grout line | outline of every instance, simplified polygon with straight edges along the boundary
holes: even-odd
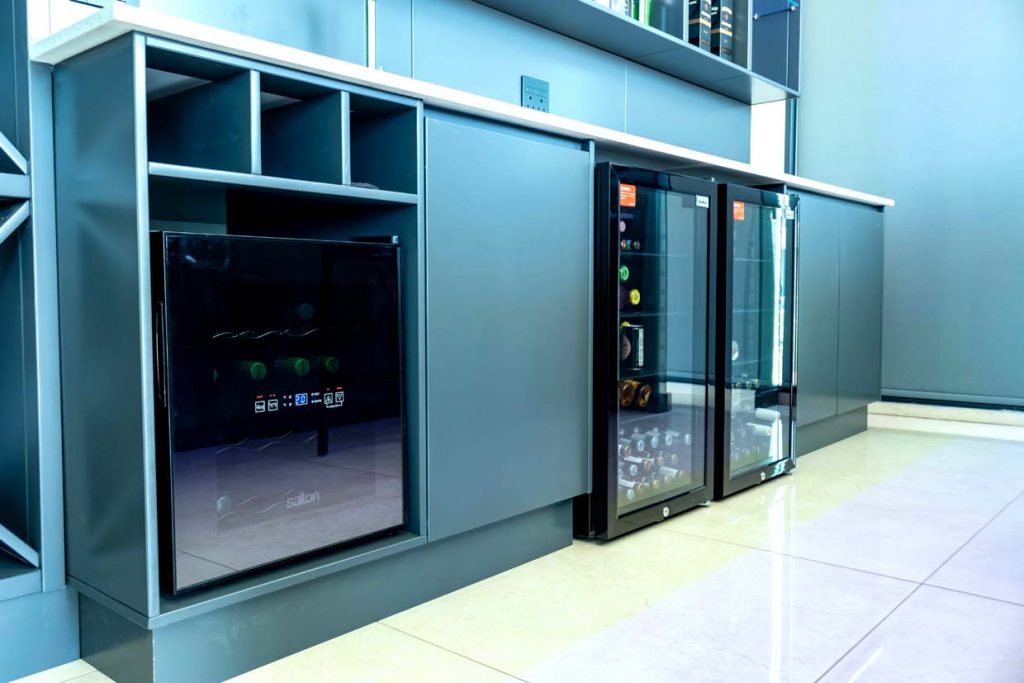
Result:
[[[960,552],[983,531],[1009,507],[1024,495],[1022,493],[1005,505],[987,522],[944,561],[902,601],[829,667],[814,683],[820,682],[826,676],[889,618],[894,613],[924,586],[941,590],[950,590],[926,583],[953,558]],[[1016,603],[990,598],[986,596],[975,596],[984,599],[990,599],[1010,604],[1016,605]],[[964,593],[964,591],[951,591],[953,592]]]
[[[1024,608],[1024,603],[1002,598],[998,598],[990,596],[954,588],[928,583],[921,586],[951,592],[981,599],[994,601],[1013,606]]]
[[[901,607],[924,585],[919,583],[911,592],[884,616],[870,629],[838,658],[835,661],[832,665],[817,678],[815,679],[815,683],[819,683],[834,669],[884,623]]]
[[[874,576],[918,585],[923,583],[915,580],[860,568],[852,567],[836,563],[794,554],[712,537],[688,532],[678,531],[670,529],[663,529],[667,532],[694,538],[721,543],[753,550],[791,558]]]
[[[926,584],[948,563],[979,535],[986,529],[1010,507],[1024,496],[1024,491],[1007,503],[987,522],[972,535],[959,547],[928,576],[920,583]]]
[[[394,631],[415,639],[456,656],[479,665],[523,683],[530,683],[527,680],[519,677],[490,665],[421,637],[417,635],[405,631],[382,621],[375,622]]]

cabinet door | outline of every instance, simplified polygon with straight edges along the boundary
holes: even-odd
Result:
[[[837,349],[839,329],[840,243],[840,205],[837,201],[810,195],[802,195],[800,201],[799,270],[799,310],[797,340],[797,426],[803,426],[837,414]]]
[[[435,540],[574,497],[588,489],[590,391],[589,387],[590,301],[591,283],[590,156],[578,148],[500,130],[438,119],[427,120],[426,188],[427,320],[428,531]]]
[[[838,383],[838,412],[843,413],[863,407],[881,397],[881,351],[883,264],[883,214],[872,207],[845,204],[841,214],[840,301]]]

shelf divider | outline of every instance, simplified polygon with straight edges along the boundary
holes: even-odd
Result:
[[[149,168],[150,177],[154,177],[213,184],[241,188],[247,188],[294,193],[300,193],[349,199],[364,203],[415,205],[420,200],[417,194],[350,186],[345,185],[267,176],[259,176],[251,174],[192,167],[150,161]]]

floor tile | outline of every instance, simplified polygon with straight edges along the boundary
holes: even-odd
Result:
[[[1013,602],[1024,605],[1024,497],[1005,510],[939,570],[927,583],[934,585]]]
[[[387,624],[508,672],[524,671],[601,631],[646,609],[680,589],[698,581],[751,550],[745,548],[672,534],[652,528],[605,543],[576,541],[573,546],[384,620]]]
[[[24,678],[17,679],[11,683],[64,683],[71,680],[78,681],[91,674],[98,673],[96,669],[83,660],[77,660],[60,666],[52,668]]]
[[[998,513],[1013,487],[999,489],[1002,495],[977,489],[959,490],[956,477],[991,482],[998,472],[1015,472],[1019,465],[1013,462],[1013,453],[996,442],[901,433],[865,433],[799,459],[795,473],[739,494],[704,509],[667,521],[661,526],[667,530],[744,545],[916,581],[923,581]],[[978,473],[971,473],[956,461],[973,458]]]
[[[912,584],[760,551],[664,532],[654,527],[605,545],[578,544],[583,552],[565,553],[560,561],[565,577],[557,580],[553,562],[538,561],[533,571],[509,572],[485,584],[472,587],[385,620],[390,625],[530,681],[679,680],[679,672],[697,669],[727,680],[729,671],[760,677],[775,668],[787,681],[820,674],[914,588]]]
[[[428,683],[507,683],[516,680],[499,672],[379,624],[373,624],[231,679],[232,683],[294,683],[298,681],[357,681],[361,683],[406,683],[412,681]]]
[[[676,683],[681,680],[720,681],[814,681],[913,590],[915,584],[763,552],[753,552],[632,618],[625,620],[521,676],[532,682],[603,681],[643,681],[647,683]],[[689,680],[683,672],[693,673]]]
[[[797,556],[916,581],[923,581],[996,515],[1004,505],[1001,501],[946,494],[917,489],[881,485],[868,489],[842,505],[794,529],[785,536],[774,540],[768,549]]]
[[[823,680],[828,683],[906,683],[910,682],[933,683],[951,682],[1020,683],[1024,678],[1024,607],[925,586],[921,588],[836,666]]]
[[[1024,443],[962,437],[939,448],[929,457],[916,461],[888,482],[893,485],[918,488],[940,492],[984,497],[1007,502],[1011,501],[1024,491]]]

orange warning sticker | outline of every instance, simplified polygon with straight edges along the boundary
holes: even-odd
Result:
[[[733,206],[733,219],[737,221],[741,221],[745,220],[745,203],[741,201],[734,201]]]
[[[620,184],[620,206],[630,208],[636,207],[637,203],[637,189],[635,185],[627,184]]]

